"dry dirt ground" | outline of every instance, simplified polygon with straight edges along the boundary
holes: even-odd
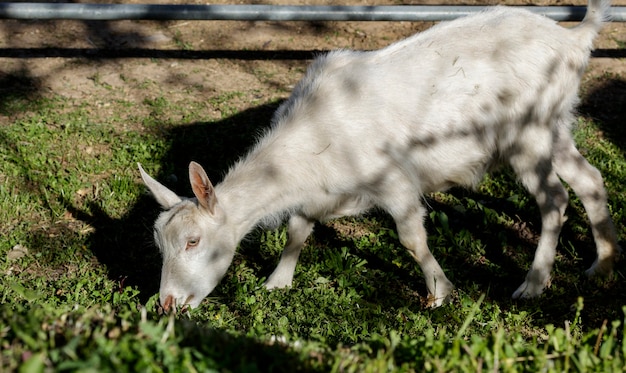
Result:
[[[92,22],[86,21],[32,21],[0,20],[0,85],[14,84],[16,77],[35,82],[43,94],[60,95],[69,98],[78,105],[82,102],[97,103],[102,112],[92,112],[96,116],[112,115],[107,109],[109,103],[121,100],[140,103],[147,97],[161,95],[177,103],[190,97],[190,87],[193,87],[193,99],[218,97],[229,92],[240,92],[242,109],[259,102],[286,97],[294,84],[301,76],[310,58],[319,52],[339,48],[375,49],[429,27],[434,23],[388,22],[314,22],[171,21],[167,22],[145,21]],[[626,23],[611,23],[606,26],[597,43],[599,50],[591,62],[584,89],[597,88],[599,76],[626,77],[625,47],[626,39]],[[584,5],[584,0],[565,2],[561,0],[470,0],[461,4]],[[372,5],[399,4],[393,1],[283,0],[282,4],[330,5]],[[426,0],[404,4],[454,4],[459,2]],[[223,115],[219,110],[206,104],[207,118]],[[614,0],[614,5],[626,6],[626,0]],[[7,118],[0,117],[0,125],[8,125]],[[271,0],[265,3],[281,4],[280,0]],[[162,3],[183,3],[177,0]],[[185,3],[201,3],[196,0]]]

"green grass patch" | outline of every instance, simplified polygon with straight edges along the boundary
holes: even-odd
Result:
[[[419,268],[401,246],[389,216],[377,213],[319,225],[303,251],[292,288],[268,292],[261,285],[275,265],[286,239],[285,229],[252,232],[239,251],[223,282],[199,308],[176,317],[160,315],[156,305],[161,259],[152,243],[151,227],[159,208],[141,186],[135,163],[139,163],[179,194],[189,195],[185,169],[190,159],[203,163],[212,179],[218,181],[269,122],[277,103],[271,100],[243,110],[241,104],[252,99],[243,91],[176,102],[158,94],[137,103],[114,101],[106,108],[66,98],[38,96],[28,88],[34,83],[17,79],[11,84],[24,88],[5,95],[0,110],[0,280],[0,370],[32,372],[55,371],[260,371],[369,372],[528,371],[621,371],[626,363],[624,273],[621,263],[612,279],[590,282],[581,273],[593,261],[593,245],[581,202],[572,197],[567,226],[563,233],[551,288],[539,300],[512,302],[509,297],[522,280],[531,261],[540,228],[537,209],[531,198],[506,171],[488,177],[476,191],[456,190],[427,197],[431,210],[426,220],[433,252],[458,288],[453,303],[436,310],[426,308],[425,287]],[[587,158],[603,172],[610,197],[610,208],[624,242],[626,161],[623,138],[605,129],[605,121],[580,120],[575,137]],[[218,115],[207,115],[207,100]]]

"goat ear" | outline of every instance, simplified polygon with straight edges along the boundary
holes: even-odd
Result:
[[[142,167],[141,164],[137,163],[142,179],[147,188],[150,190],[156,200],[164,209],[168,209],[182,201],[183,200],[173,192],[166,187],[161,184],[146,173]]]
[[[194,194],[198,200],[199,204],[206,209],[212,214],[214,214],[217,201],[214,188],[209,179],[206,173],[200,164],[192,161],[189,166],[189,174],[191,186]]]

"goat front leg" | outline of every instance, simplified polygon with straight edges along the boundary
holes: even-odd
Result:
[[[276,268],[265,283],[265,287],[269,289],[280,288],[291,286],[296,265],[305,241],[310,234],[315,222],[300,215],[292,215],[289,220],[288,225],[288,240],[282,254],[279,262]]]

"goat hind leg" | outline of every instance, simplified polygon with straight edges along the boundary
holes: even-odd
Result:
[[[617,242],[617,235],[608,208],[607,195],[600,172],[587,161],[577,150],[569,132],[566,128],[561,128],[555,148],[555,169],[558,174],[573,190],[580,199],[588,215],[597,251],[597,257],[593,264],[586,272],[589,277],[596,274],[603,275],[609,275],[612,271],[614,264],[621,249]]]
[[[286,287],[291,286],[296,265],[305,241],[312,231],[314,224],[312,220],[300,215],[292,215],[289,220],[288,225],[288,240],[280,259],[279,263],[274,271],[269,277],[265,283],[265,287],[269,289]]]
[[[420,267],[423,273],[428,291],[430,295],[433,299],[430,305],[435,308],[449,302],[454,286],[447,278],[439,264],[430,251],[427,244],[427,234],[422,219],[421,206],[415,208],[415,211],[405,211],[402,215],[392,214],[396,223],[397,230],[400,241],[408,250],[411,255],[416,261]]]
[[[567,204],[568,199],[567,192],[554,172],[551,172],[545,180],[539,182],[544,185],[533,192],[540,208],[542,225],[540,238],[531,267],[524,282],[513,294],[513,298],[530,298],[539,296],[548,285],[550,280],[550,276],[555,258],[559,235],[565,218],[564,214]]]
[[[565,220],[565,209],[567,208],[568,196],[564,186],[552,167],[552,152],[548,142],[552,143],[551,136],[543,131],[536,132],[521,136],[519,148],[526,150],[515,155],[510,161],[511,165],[522,182],[534,197],[541,213],[541,234],[534,258],[525,280],[513,294],[513,298],[532,298],[540,295],[550,282],[550,276],[556,255],[556,249],[563,224]],[[541,143],[542,139],[545,143]]]

